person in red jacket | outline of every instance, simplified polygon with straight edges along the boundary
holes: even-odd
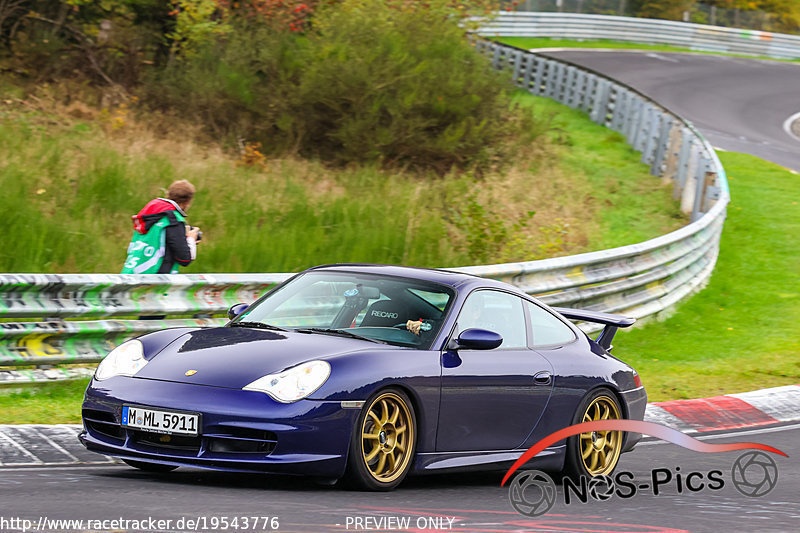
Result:
[[[134,231],[122,273],[177,273],[179,266],[188,266],[196,257],[196,244],[199,239],[199,228],[194,228],[186,224],[186,212],[194,199],[195,189],[191,183],[185,180],[179,180],[169,186],[167,198],[158,198],[151,201],[136,215],[132,216]]]

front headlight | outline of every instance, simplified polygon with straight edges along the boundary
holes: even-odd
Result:
[[[307,397],[323,385],[330,375],[330,364],[320,360],[307,362],[278,373],[264,376],[243,387],[244,390],[264,392],[282,403],[291,403]]]
[[[149,362],[143,358],[143,346],[141,342],[137,340],[130,340],[114,348],[101,362],[98,366],[95,373],[95,379],[101,381],[116,376],[133,376]]]

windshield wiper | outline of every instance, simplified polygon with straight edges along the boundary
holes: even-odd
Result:
[[[356,334],[346,330],[329,328],[307,327],[309,328],[300,328],[293,330],[302,333],[316,333],[336,335],[378,343],[384,344],[388,344],[387,342],[380,340]]]
[[[249,327],[253,328],[273,330],[280,331],[288,331],[287,329],[277,326],[260,322],[250,321],[240,321],[229,324],[230,327]]]

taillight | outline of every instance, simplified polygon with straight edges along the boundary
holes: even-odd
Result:
[[[640,387],[642,387],[642,382],[640,377],[637,372],[634,371],[634,383],[637,388]]]

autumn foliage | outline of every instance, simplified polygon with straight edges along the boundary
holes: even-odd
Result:
[[[497,162],[511,139],[523,139],[524,113],[521,119],[512,108],[508,78],[492,70],[487,60],[476,52],[459,22],[468,14],[447,1],[422,2],[366,0],[344,0],[307,6],[303,25],[272,12],[240,11],[226,22],[236,28],[171,64],[144,86],[143,100],[151,109],[178,114],[202,124],[210,135],[233,145],[243,139],[262,144],[264,153],[292,152],[334,163],[377,162],[383,165],[429,168],[443,173],[454,167],[484,168]]]

